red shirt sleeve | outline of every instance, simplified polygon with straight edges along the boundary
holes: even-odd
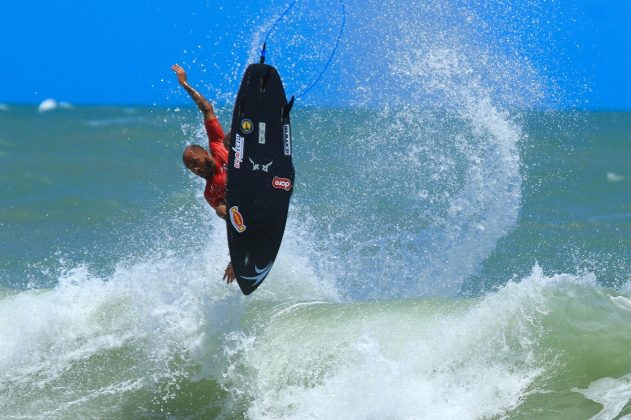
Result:
[[[213,118],[204,122],[209,140],[209,149],[218,167],[218,173],[222,170],[227,170],[228,156],[228,151],[224,144],[224,132],[222,127],[217,118]]]
[[[223,129],[217,118],[214,118],[209,120],[205,120],[204,124],[206,129],[209,140],[209,147],[212,151],[212,143],[219,143],[223,146],[224,133]]]

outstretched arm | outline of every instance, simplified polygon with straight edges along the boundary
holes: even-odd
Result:
[[[174,64],[171,68],[176,74],[179,82],[181,86],[185,89],[194,101],[200,110],[203,114],[205,120],[209,120],[216,117],[214,111],[212,104],[208,101],[198,92],[188,84],[187,79],[187,75],[184,69],[178,64]]]

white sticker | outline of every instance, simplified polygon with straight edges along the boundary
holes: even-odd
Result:
[[[244,142],[245,138],[241,136],[237,133],[236,136],[235,147],[233,147],[234,153],[235,151],[234,166],[236,169],[240,169],[240,165],[243,160],[244,154]]]
[[[284,152],[285,156],[290,156],[291,154],[291,132],[289,123],[282,126],[284,127],[283,128],[284,148]]]
[[[259,144],[265,144],[265,136],[266,126],[265,122],[259,122],[259,133],[258,140]]]
[[[267,173],[269,171],[269,167],[273,164],[273,161],[271,161],[267,164],[264,165],[257,163],[250,158],[249,159],[252,165],[252,171],[256,171],[261,170]]]

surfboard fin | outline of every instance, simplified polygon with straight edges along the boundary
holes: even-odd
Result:
[[[287,120],[289,116],[289,114],[293,106],[295,99],[295,98],[293,95],[290,100],[284,108],[283,106],[282,118],[283,120]]]

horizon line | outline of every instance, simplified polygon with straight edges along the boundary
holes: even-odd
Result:
[[[195,105],[187,103],[174,104],[144,103],[90,103],[82,102],[76,103],[65,101],[56,101],[56,106],[52,110],[68,110],[74,108],[155,108],[164,109],[177,108],[196,109]],[[511,110],[524,111],[528,112],[533,111],[546,112],[550,111],[571,112],[631,112],[631,107],[627,108],[617,107],[592,107],[588,106],[578,107],[568,107],[540,106],[539,107],[521,108],[514,108]],[[304,105],[297,104],[297,108],[343,109],[368,109],[379,108],[379,106],[337,105],[314,105],[312,104]],[[38,103],[32,102],[6,102],[0,101],[0,111],[5,111],[13,107],[29,107],[38,108],[45,100]],[[215,106],[219,108],[232,107],[232,104],[224,102],[216,102]],[[426,109],[441,109],[441,107],[423,107]]]

